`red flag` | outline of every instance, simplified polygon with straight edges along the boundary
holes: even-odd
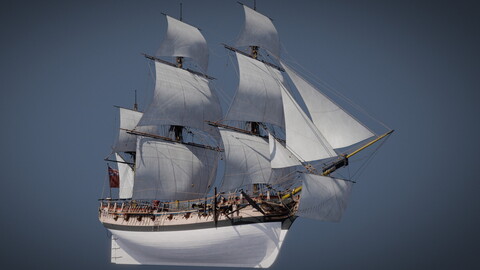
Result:
[[[118,188],[119,186],[119,174],[118,170],[113,169],[108,166],[108,170],[109,178],[110,188]]]

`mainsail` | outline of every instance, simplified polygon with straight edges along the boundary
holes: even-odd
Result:
[[[149,138],[144,138],[139,136],[137,146],[137,154],[135,180],[133,198],[142,199],[183,200],[202,198],[209,190],[214,180],[216,173],[218,152],[203,148],[190,146],[176,143],[160,141]]]
[[[271,176],[271,170],[269,154],[269,146],[267,141],[263,138],[226,129],[221,128],[220,131],[225,149],[225,172],[221,189],[223,191],[230,191],[242,187],[247,187],[257,183],[268,183]]]

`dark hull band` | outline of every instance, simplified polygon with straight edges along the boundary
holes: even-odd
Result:
[[[148,226],[136,226],[122,225],[107,223],[103,223],[104,227],[108,229],[124,231],[141,231],[146,232],[173,231],[192,230],[212,228],[219,227],[224,227],[242,225],[259,223],[278,222],[282,222],[282,230],[288,230],[293,223],[297,216],[291,216],[282,219],[276,218],[272,218],[262,217],[258,218],[254,217],[248,218],[235,218],[232,220],[226,220],[218,221],[216,226],[214,221],[205,222],[201,222],[193,224],[172,225]]]

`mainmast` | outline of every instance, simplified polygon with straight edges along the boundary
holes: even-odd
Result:
[[[258,54],[259,46],[250,46],[251,50],[251,56],[253,59],[257,59],[258,58]]]
[[[137,90],[135,90],[135,102],[133,108],[134,111],[138,111],[137,96]]]
[[[183,142],[186,138],[184,133],[185,127],[189,127],[198,128],[209,133],[215,137],[218,132],[204,123],[205,117],[210,120],[214,120],[219,118],[210,118],[210,115],[204,116],[204,108],[200,104],[206,105],[218,102],[213,97],[208,85],[208,81],[203,79],[214,79],[205,74],[208,64],[208,49],[206,41],[198,28],[183,22],[183,6],[180,2],[180,15],[178,20],[166,15],[168,25],[166,37],[162,42],[157,52],[157,56],[167,56],[174,57],[174,64],[156,57],[144,54],[146,58],[155,61],[157,76],[156,90],[163,96],[155,97],[155,105],[150,106],[147,110],[149,121],[143,120],[139,123],[143,126],[151,125],[168,127],[167,129],[174,141]],[[198,66],[198,71],[185,68],[184,62],[184,58],[188,58]],[[197,80],[195,76],[176,71],[168,66],[174,67],[202,77],[202,80]],[[184,93],[179,95],[179,91]],[[201,118],[201,122],[196,120]]]
[[[284,128],[284,114],[281,100],[280,85],[283,81],[282,68],[272,63],[266,61],[260,57],[260,48],[277,56],[279,44],[276,30],[269,18],[240,3],[243,7],[245,12],[245,25],[234,47],[224,44],[225,48],[235,53],[239,70],[239,81],[237,91],[224,121],[237,121],[245,123],[245,130],[217,123],[210,123],[219,128],[225,148],[225,158],[226,162],[224,179],[220,191],[231,191],[245,186],[250,191],[253,185],[253,194],[261,192],[261,185],[269,185],[286,175],[286,170],[273,170],[270,160],[270,154],[267,130],[263,128],[266,132],[259,132],[266,124]]]
[[[170,127],[170,131],[173,131],[174,135],[174,139],[179,142],[183,142],[183,131],[184,127],[179,125],[173,125]],[[183,57],[179,56],[177,56],[176,59],[176,65],[178,68],[182,68],[183,66]],[[182,11],[183,13],[182,3],[180,3],[180,12],[179,21],[181,21],[183,20]]]
[[[257,122],[250,122],[251,131],[252,133],[257,135],[260,134],[259,129],[259,123]],[[250,46],[251,50],[250,56],[254,59],[257,59],[258,57],[258,51],[259,47],[257,46]],[[254,5],[254,10],[256,10],[256,1]],[[256,186],[253,187],[256,188]]]

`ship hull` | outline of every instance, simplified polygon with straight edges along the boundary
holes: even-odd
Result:
[[[114,228],[106,226],[112,234],[112,263],[121,264],[177,265],[193,266],[242,267],[267,268],[272,265],[279,253],[283,242],[290,226],[295,218],[289,218],[285,220],[253,223],[237,225],[228,225],[222,222],[215,227],[206,228],[159,231],[135,230],[123,230],[118,227]]]

